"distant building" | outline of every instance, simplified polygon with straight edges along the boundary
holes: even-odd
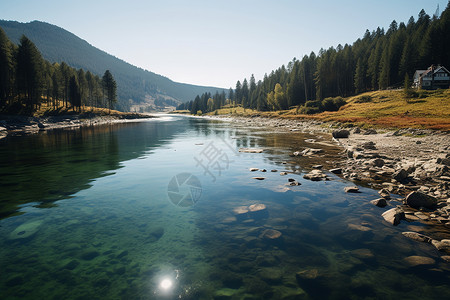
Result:
[[[414,80],[413,85],[415,88],[430,89],[440,89],[438,88],[447,89],[450,87],[450,72],[443,66],[435,66],[433,65],[426,70],[417,70],[414,75]]]

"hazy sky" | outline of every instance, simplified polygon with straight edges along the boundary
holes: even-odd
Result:
[[[441,13],[446,7],[449,0],[272,0],[208,0],[129,0],[125,1],[105,0],[79,0],[75,1],[59,0],[0,0],[0,19],[28,22],[34,20],[44,21],[62,27],[101,49],[134,65],[168,77],[174,81],[227,88],[235,85],[236,81],[255,73],[256,80],[262,79],[263,75],[287,63],[295,57],[300,58],[312,51],[317,53],[319,49],[352,42],[363,36],[366,29],[373,30],[379,26],[387,29],[392,20],[406,23],[411,15],[416,18],[422,8],[430,15],[434,14],[439,3]]]

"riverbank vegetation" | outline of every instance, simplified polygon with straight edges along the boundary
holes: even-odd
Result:
[[[410,98],[406,96],[403,90],[387,90],[383,91],[376,91],[363,93],[352,97],[344,98],[345,105],[341,106],[338,111],[327,111],[315,114],[306,114],[296,108],[287,110],[269,111],[259,111],[252,109],[245,109],[241,105],[237,106],[228,105],[207,114],[208,115],[261,116],[293,119],[300,118],[308,118],[331,122],[351,123],[354,125],[363,127],[372,126],[387,128],[425,128],[446,131],[450,131],[450,90],[420,91],[418,97],[414,98]]]
[[[320,50],[317,54],[313,52],[299,60],[295,58],[285,66],[284,65],[257,82],[253,75],[247,80],[237,81],[235,89],[230,89],[228,95],[217,93],[213,95],[206,93],[199,95],[193,100],[177,107],[181,110],[189,110],[192,114],[217,112],[222,114],[222,109],[233,111],[238,107],[247,110],[255,110],[261,112],[275,112],[281,115],[299,114],[314,115],[319,118],[353,120],[376,122],[374,118],[385,116],[401,119],[400,125],[415,123],[407,121],[410,117],[418,118],[438,118],[425,126],[438,126],[438,119],[448,117],[448,111],[442,110],[442,103],[446,107],[446,101],[436,100],[439,96],[422,92],[411,92],[405,97],[392,90],[403,87],[405,82],[410,82],[416,69],[425,69],[433,64],[450,65],[450,4],[440,16],[436,15],[431,17],[422,10],[416,19],[412,16],[407,23],[393,21],[386,32],[382,27],[372,31],[367,30],[363,36],[351,45],[347,44]],[[377,98],[376,94],[363,94],[372,91],[379,91],[384,99]],[[426,99],[419,99],[421,94],[428,95]],[[372,110],[375,103],[379,109]],[[426,113],[418,108],[425,107]],[[439,95],[448,95],[445,91]],[[438,106],[440,111],[435,111]]]
[[[20,39],[19,45],[13,44],[8,38],[2,28],[0,28],[0,114],[32,115],[42,110],[43,105],[47,111],[51,110],[54,113],[71,110],[80,113],[83,107],[87,106],[111,110],[117,100],[117,87],[113,76],[110,71],[106,70],[102,78],[85,70],[69,67],[65,62],[52,64],[44,59],[34,43],[25,36]]]

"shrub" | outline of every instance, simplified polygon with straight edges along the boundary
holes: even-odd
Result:
[[[372,97],[369,95],[365,95],[363,96],[362,96],[357,99],[356,99],[355,103],[367,103],[372,101]]]
[[[346,101],[341,97],[330,98],[332,97],[328,98],[325,98],[322,102],[322,110],[325,111],[338,111],[340,107],[346,104]]]
[[[199,110],[196,112],[196,116],[197,115],[201,116],[203,114],[201,110]]]

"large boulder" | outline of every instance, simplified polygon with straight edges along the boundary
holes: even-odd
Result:
[[[332,133],[333,138],[349,138],[347,137],[351,134],[350,133],[349,131],[344,129],[339,129],[341,130],[334,130]]]
[[[414,208],[421,208],[419,207],[431,208],[435,207],[437,204],[437,199],[434,197],[423,193],[418,191],[414,191],[407,195],[406,200],[406,204]]]

